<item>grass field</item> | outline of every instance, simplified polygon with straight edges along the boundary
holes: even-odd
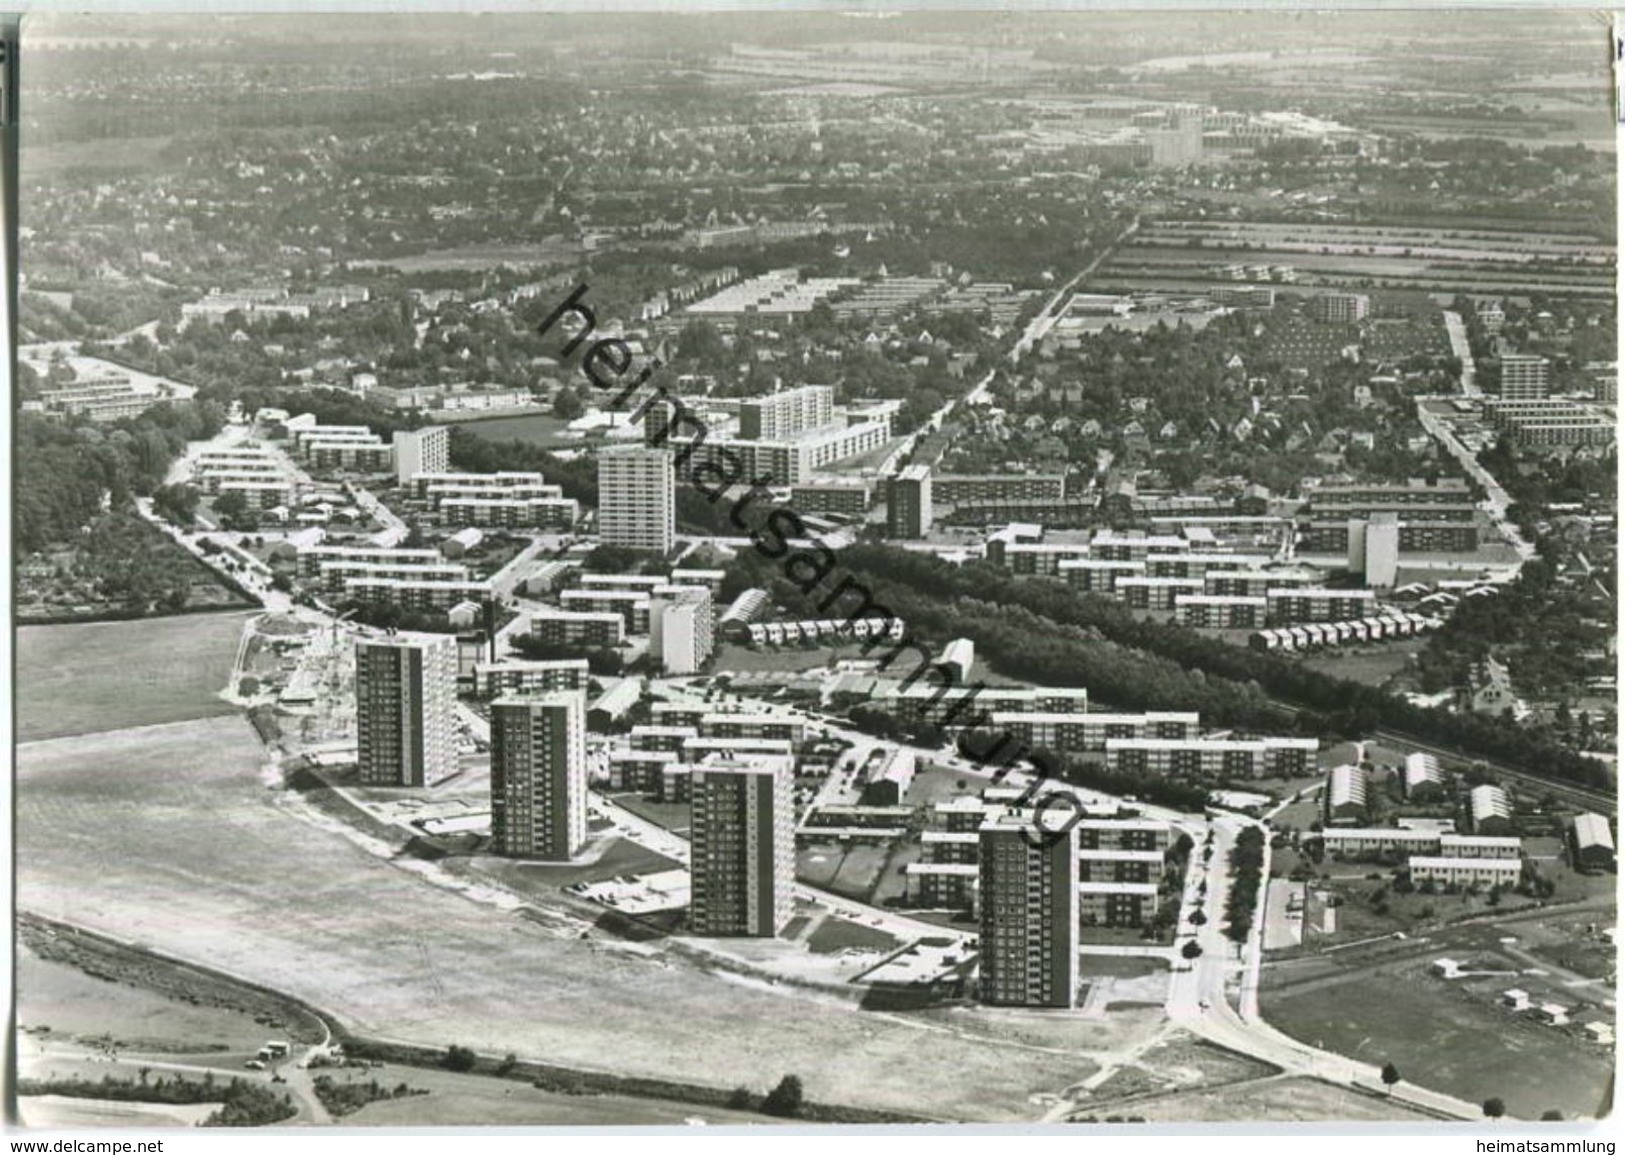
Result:
[[[1331,651],[1306,657],[1301,664],[1307,669],[1355,681],[1365,685],[1380,687],[1409,667],[1412,657],[1422,648],[1423,642],[1400,642],[1388,646],[1364,648],[1352,651]]]
[[[463,422],[460,427],[475,435],[487,440],[500,441],[516,440],[545,448],[580,444],[580,439],[563,435],[568,422],[550,415],[528,413],[527,415]]]
[[[230,714],[235,708],[215,696],[225,687],[248,613],[186,615],[122,622],[23,627],[17,628],[17,738],[21,742]]]
[[[214,1007],[196,1006],[133,986],[94,977],[70,965],[42,959],[21,945],[16,954],[15,982],[18,994],[17,1015],[19,1029],[49,1027],[51,1039],[71,1038],[83,1042],[108,1038],[117,1049],[150,1052],[252,1051],[265,1041],[268,1032],[249,1015]],[[29,1039],[19,1038],[19,1057],[26,1059],[30,1050]]]
[[[760,1088],[794,1071],[815,1101],[913,1111],[934,1118],[997,1122],[1031,1118],[1030,1096],[1073,1083],[1095,1068],[1089,1059],[987,1044],[998,1015],[968,1012],[945,1033],[893,1016],[855,1017],[850,1005],[724,979],[677,958],[649,959],[616,942],[581,941],[575,923],[546,925],[499,910],[418,876],[433,869],[413,862],[409,871],[361,848],[334,819],[300,817],[300,799],[261,782],[262,751],[243,718],[224,718],[26,745],[19,752],[16,793],[17,906],[159,947],[310,1001],[357,1031],[438,1048],[456,1042],[499,1055],[508,1051],[582,1068]]]
[[[591,883],[626,875],[638,875],[680,868],[681,864],[618,836],[595,862],[579,864],[548,864],[537,862],[517,862],[493,856],[480,857],[472,868],[522,892],[536,893],[584,882]]]
[[[860,949],[890,951],[902,945],[897,939],[881,931],[839,918],[831,917],[822,922],[807,939],[808,949],[821,954],[833,954],[848,949]]]
[[[391,1087],[403,1081],[430,1094],[373,1103],[337,1121],[342,1125],[367,1127],[400,1126],[639,1125],[680,1125],[693,1118],[714,1125],[772,1124],[777,1121],[768,1116],[657,1099],[614,1095],[570,1095],[539,1090],[522,1081],[412,1067],[387,1065],[355,1076]]]
[[[1120,1110],[1155,1123],[1223,1122],[1250,1123],[1266,1120],[1273,1124],[1331,1121],[1353,1123],[1388,1121],[1433,1122],[1433,1118],[1412,1111],[1396,1103],[1308,1078],[1269,1079],[1248,1085],[1196,1091],[1125,1104]]]
[[[1594,1115],[1611,1075],[1611,1062],[1558,1031],[1501,1012],[1488,1001],[1437,981],[1396,981],[1393,973],[1370,973],[1327,986],[1263,994],[1264,1017],[1275,1027],[1305,1042],[1372,1063],[1394,1062],[1403,1075],[1425,1086],[1477,1103],[1492,1096],[1503,1098],[1510,1115],[1535,1120],[1548,1109],[1558,1109],[1567,1117]]]

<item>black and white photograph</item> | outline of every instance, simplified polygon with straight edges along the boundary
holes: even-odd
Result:
[[[14,133],[10,455],[13,950],[7,1134],[129,1141],[122,1152],[236,1151],[216,1128],[281,1129],[286,1140],[408,1129],[440,1137],[553,1128],[847,1135],[963,1124],[1167,1148],[1210,1129],[1360,1127],[1454,1152],[1501,1134],[1612,1154],[1617,955],[1617,107],[1613,16],[1586,9],[888,7],[861,3],[477,11],[26,13],[6,50],[0,117]]]

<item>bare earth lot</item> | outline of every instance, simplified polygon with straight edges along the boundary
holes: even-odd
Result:
[[[234,713],[235,707],[215,696],[226,687],[239,638],[250,613],[216,613],[122,622],[23,627],[17,629],[17,737],[20,742]]]
[[[944,1031],[856,1011],[848,1002],[793,995],[642,956],[616,943],[578,942],[573,926],[562,931],[482,905],[419,879],[292,813],[296,798],[261,783],[261,749],[244,719],[218,719],[28,744],[18,750],[18,906],[192,958],[307,1000],[365,1033],[435,1046],[458,1042],[498,1054],[511,1050],[572,1066],[763,1089],[787,1072],[801,1075],[812,1100],[910,1111],[936,1118],[995,1121],[1032,1117],[1028,1096],[1075,1082],[1095,1067],[1087,1058],[972,1041],[969,1029]],[[998,1015],[978,1011],[965,1026],[1003,1037]],[[1098,1025],[1067,1024],[1077,1047],[1090,1047]]]

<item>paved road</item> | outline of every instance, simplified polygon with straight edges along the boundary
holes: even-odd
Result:
[[[1454,311],[1446,310],[1443,315],[1452,352],[1463,364],[1460,380],[1463,396],[1470,398],[1481,398],[1484,392],[1476,383],[1476,368],[1463,317]]]
[[[1214,852],[1210,864],[1203,865],[1201,839],[1194,853],[1181,916],[1178,949],[1195,940],[1203,952],[1187,969],[1174,969],[1166,1010],[1172,1021],[1213,1042],[1273,1064],[1289,1072],[1319,1078],[1345,1086],[1382,1093],[1380,1068],[1314,1048],[1280,1032],[1265,1022],[1258,1009],[1259,972],[1262,959],[1263,903],[1262,893],[1245,946],[1238,947],[1223,933],[1222,914],[1232,880],[1226,864],[1237,837],[1253,820],[1223,814],[1212,822]],[[1395,1102],[1451,1118],[1481,1119],[1481,1107],[1413,1084],[1401,1083],[1391,1091]],[[1208,921],[1201,927],[1190,927],[1189,915],[1197,904],[1197,890],[1204,879],[1208,887],[1202,908]],[[1260,890],[1268,881],[1269,857],[1267,840]],[[1233,985],[1237,993],[1233,1005],[1228,992]]]
[[[1487,498],[1484,506],[1502,536],[1514,549],[1523,562],[1536,557],[1535,547],[1523,538],[1520,530],[1506,518],[1511,501],[1509,495],[1489,471],[1479,463],[1476,456],[1458,437],[1445,419],[1427,408],[1428,399],[1417,398],[1417,416],[1425,431],[1443,446],[1485,491]]]

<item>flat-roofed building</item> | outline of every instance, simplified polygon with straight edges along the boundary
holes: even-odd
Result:
[[[935,474],[932,480],[934,501],[944,505],[997,503],[1060,500],[1065,497],[1065,474],[1003,474],[969,475]]]
[[[1440,846],[1440,834],[1437,830],[1427,829],[1350,827],[1346,828],[1327,827],[1320,836],[1326,853],[1353,858],[1373,858],[1393,855],[1438,854]]]
[[[1152,553],[1182,553],[1189,549],[1190,543],[1183,535],[1159,535],[1125,534],[1110,530],[1104,530],[1095,534],[1090,541],[1090,556],[1101,560],[1146,562]]]
[[[689,913],[689,930],[700,935],[775,937],[792,916],[792,891],[794,880],[794,779],[787,760],[776,759],[770,767],[741,764],[696,767],[689,777],[692,896]]]
[[[634,750],[663,752],[682,755],[685,741],[699,736],[694,727],[643,724],[633,726],[630,732],[630,743]]]
[[[919,907],[963,911],[972,909],[975,905],[980,868],[975,861],[967,862],[918,862],[906,864],[905,871],[907,893],[912,904]]]
[[[383,638],[356,639],[354,646],[358,774],[365,785],[430,787],[458,772],[455,738],[455,699],[458,662],[456,638],[450,635],[401,634]]]
[[[1439,838],[1439,855],[1448,858],[1485,858],[1518,859],[1522,854],[1521,840],[1515,837],[1476,835],[1463,835],[1443,831]]]
[[[663,768],[679,762],[678,756],[670,751],[625,749],[610,750],[608,765],[610,787],[615,790],[640,792],[653,795],[660,790],[660,775]]]
[[[1164,853],[1154,850],[1079,849],[1080,882],[1130,882],[1139,883],[1156,882],[1160,878],[1165,862]]]
[[[700,706],[672,703],[679,710],[670,715],[675,720],[685,710],[698,710],[691,723],[697,725],[700,736],[710,738],[749,738],[782,741],[798,746],[806,739],[806,724],[795,716],[785,713],[743,712],[716,712]],[[656,717],[669,716],[659,711],[657,705]]]
[[[681,739],[679,747],[686,761],[701,762],[712,756],[733,759],[766,756],[793,759],[795,751],[794,744],[786,740],[757,737],[711,737],[695,734]]]
[[[816,515],[834,515],[852,518],[862,518],[868,511],[873,501],[873,485],[865,480],[850,481],[814,480],[792,487],[790,505],[798,513]]]
[[[501,855],[566,862],[583,848],[587,839],[587,779],[584,694],[580,691],[556,691],[544,693],[514,694],[499,697],[491,704],[491,829],[493,849]]]
[[[715,642],[713,609],[709,587],[701,586],[661,585],[649,594],[649,653],[659,664],[662,671],[669,675],[690,675],[698,672],[711,657]]]
[[[672,454],[665,450],[632,446],[606,450],[598,456],[599,505],[598,527],[601,544],[663,555],[670,553],[675,541],[675,474]]]
[[[1057,560],[1055,573],[1075,589],[1085,593],[1116,594],[1118,582],[1129,578],[1145,576],[1146,569],[1144,561],[1112,560],[1068,557]]]
[[[1211,571],[1204,576],[1204,594],[1210,596],[1264,598],[1270,588],[1313,587],[1323,580],[1323,575],[1308,569],[1244,569]]]
[[[999,711],[991,713],[988,729],[1007,732],[1030,749],[1050,749],[1059,752],[1104,752],[1109,738],[1160,738],[1174,740],[1188,740],[1197,737],[1200,716],[1194,712],[1155,712],[1143,714],[1068,714]]]
[[[1204,578],[1211,572],[1224,572],[1255,569],[1269,563],[1272,559],[1266,555],[1225,553],[1216,552],[1156,553],[1147,555],[1145,560],[1149,576],[1160,578]]]
[[[568,690],[585,691],[591,681],[587,659],[526,660],[508,659],[493,663],[477,663],[474,669],[475,695],[482,698],[524,693],[539,693]]]
[[[1173,611],[1177,597],[1201,594],[1204,585],[1201,578],[1125,576],[1116,579],[1114,596],[1128,608],[1157,611]]]
[[[1376,603],[1374,590],[1334,589],[1322,587],[1270,588],[1266,593],[1269,619],[1272,624],[1294,624],[1328,622],[1358,619],[1372,616]]]
[[[980,988],[982,1001],[996,1005],[1072,1008],[1076,1003],[1078,983],[1078,868],[1076,831],[1069,829],[1052,837],[1035,837],[1030,817],[1007,816],[984,823],[979,832]]]
[[[1174,830],[1169,823],[1153,819],[1131,818],[1082,818],[1073,825],[1078,833],[1080,850],[1156,851],[1165,854],[1174,842]]]
[[[925,464],[914,464],[906,467],[887,482],[887,526],[888,536],[895,539],[920,539],[928,534],[933,522],[933,481],[931,469]]]
[[[1155,882],[1132,882],[1093,881],[1078,883],[1079,919],[1086,926],[1121,927],[1143,927],[1154,913],[1157,905],[1158,887]]]
[[[1500,356],[1500,398],[1507,401],[1527,401],[1544,399],[1549,391],[1550,361],[1542,356],[1529,354],[1505,353]]]
[[[1224,778],[1295,777],[1313,770],[1319,742],[1313,738],[1270,737],[1255,739],[1218,739],[1200,738],[1173,740],[1146,738],[1108,739],[1105,743],[1106,765],[1110,772],[1169,774]]]
[[[648,594],[636,589],[592,589],[566,589],[559,594],[560,609],[580,613],[618,613],[622,616],[625,633],[629,635],[645,634],[649,633],[651,604]]]
[[[739,434],[742,439],[774,441],[792,440],[810,431],[827,427],[835,421],[834,388],[826,385],[805,385],[741,401],[739,405]]]
[[[1480,885],[1494,887],[1509,887],[1517,885],[1522,875],[1522,862],[1518,859],[1490,858],[1450,858],[1434,856],[1411,856],[1407,862],[1413,883],[1431,882],[1443,885]]]
[[[413,578],[349,577],[344,580],[344,596],[350,600],[373,604],[387,604],[414,611],[447,610],[466,601],[481,603],[488,601],[492,592],[489,583],[481,581],[444,581]]]
[[[1212,594],[1186,594],[1176,596],[1174,606],[1176,623],[1194,628],[1221,629],[1256,629],[1266,625],[1269,601],[1263,596],[1231,596]]]
[[[625,635],[626,617],[620,612],[571,611],[567,610],[539,610],[532,613],[530,620],[530,634],[549,645],[585,646],[591,648],[612,648],[621,645]]]
[[[926,830],[921,833],[921,860],[930,863],[977,863],[979,856],[980,836],[978,832],[981,823],[985,821],[984,812],[978,807],[977,829],[963,830]]]
[[[450,430],[443,426],[433,426],[411,431],[395,431],[392,436],[394,455],[398,484],[405,485],[416,475],[445,472],[449,466]]]
[[[437,565],[444,560],[437,550],[430,548],[415,549],[374,546],[339,546],[320,544],[299,548],[296,560],[298,577],[313,578],[321,575],[323,563],[333,561],[367,562],[377,564],[395,563],[414,566]]]
[[[984,548],[988,560],[1002,566],[1018,576],[1059,576],[1064,562],[1089,559],[1090,553],[1088,545],[1083,543],[1011,541],[995,538],[988,541]]]
[[[438,519],[445,524],[486,528],[531,529],[560,532],[566,532],[575,526],[580,516],[578,503],[573,499],[549,496],[460,495],[444,497],[437,506]]]

